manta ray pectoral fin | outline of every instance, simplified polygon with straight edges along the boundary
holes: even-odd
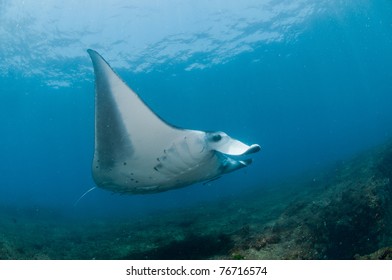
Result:
[[[156,140],[157,135],[164,139],[166,137],[172,138],[178,134],[178,130],[165,122],[152,111],[128,85],[117,75],[106,61],[96,51],[89,49],[88,52],[93,63],[95,76],[95,135],[96,153],[98,153],[101,162],[110,161],[126,162],[134,156],[134,152],[144,148],[147,150],[152,146],[153,148],[152,140]]]
[[[131,180],[135,184],[146,184],[143,178],[149,178],[153,176],[145,171],[153,168],[153,162],[166,147],[171,145],[173,140],[182,136],[185,132],[168,124],[155,114],[140,98],[113,70],[100,54],[93,50],[88,50],[94,68],[95,78],[95,147],[93,165],[93,177],[97,185],[103,187],[117,191],[123,191],[128,188],[127,182]],[[135,170],[140,170],[136,176]]]

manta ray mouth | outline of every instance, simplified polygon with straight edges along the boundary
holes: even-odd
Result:
[[[229,154],[223,153],[225,156],[234,161],[240,164],[244,167],[249,165],[252,163],[252,159],[248,157],[250,156],[249,155],[257,152],[261,150],[261,148],[260,146],[256,144],[252,144],[251,146],[242,153],[240,154]]]
[[[232,140],[232,144],[231,146],[225,149],[223,148],[219,149],[218,151],[230,157],[241,157],[247,155],[249,155],[257,152],[261,150],[261,147],[257,144],[253,144],[250,146],[246,145],[241,142],[236,140]]]

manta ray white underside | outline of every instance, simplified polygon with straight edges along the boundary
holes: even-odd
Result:
[[[95,149],[92,170],[94,181],[99,187],[116,192],[134,194],[140,194],[161,192],[186,186],[195,183],[214,179],[226,173],[245,167],[251,163],[251,159],[240,160],[239,156],[255,153],[260,150],[260,146],[256,144],[249,146],[237,140],[231,138],[223,132],[208,132],[177,128],[170,125],[157,116],[121,78],[116,74],[105,60],[95,50],[87,50],[94,65],[95,79]]]

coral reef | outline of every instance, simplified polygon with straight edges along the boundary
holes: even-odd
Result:
[[[289,205],[279,218],[270,225],[266,225],[264,229],[241,241],[233,250],[249,259],[350,259],[359,258],[391,243],[391,239],[392,161],[392,154],[391,145],[389,144],[377,150],[366,153],[348,162],[335,167],[318,179],[318,193],[307,195]]]

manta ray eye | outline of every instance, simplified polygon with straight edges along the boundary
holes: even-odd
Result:
[[[212,141],[217,142],[221,140],[222,138],[223,137],[219,134],[216,134],[212,136]]]

